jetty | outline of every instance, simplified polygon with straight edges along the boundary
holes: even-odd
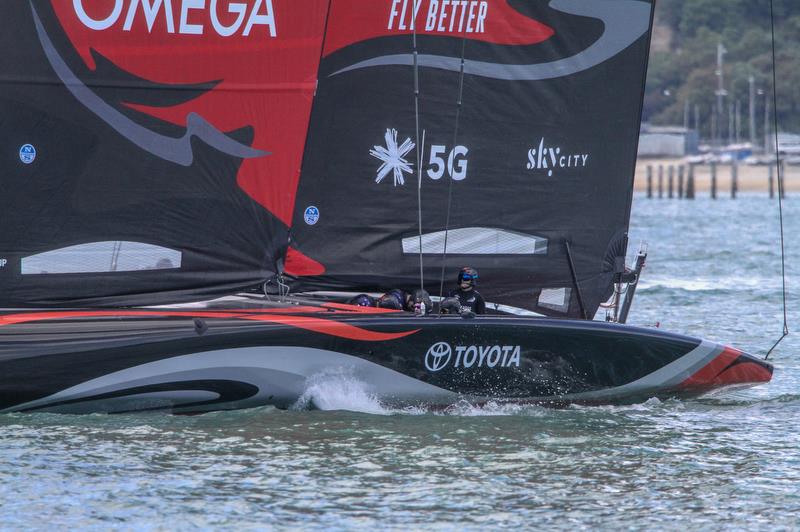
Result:
[[[778,182],[779,174],[783,181],[784,198],[787,194],[800,191],[800,166],[782,163],[780,173],[775,163],[768,165],[748,165],[741,162],[735,163],[689,163],[684,159],[641,159],[637,160],[634,190],[653,198],[693,199],[696,195],[736,198],[739,193],[764,193],[775,198],[779,189]]]

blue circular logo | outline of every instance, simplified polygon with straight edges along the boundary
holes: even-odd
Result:
[[[318,208],[314,206],[310,206],[305,209],[304,216],[305,223],[309,225],[313,225],[317,223],[320,217],[320,213]]]
[[[19,153],[20,160],[25,164],[31,164],[35,160],[36,156],[36,150],[33,145],[29,144],[25,144],[20,148]]]

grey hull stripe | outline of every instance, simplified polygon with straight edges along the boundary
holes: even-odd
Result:
[[[178,409],[182,404],[188,404],[215,400],[219,398],[218,393],[201,390],[171,390],[164,392],[138,393],[75,404],[63,405],[48,409],[49,412],[71,414],[84,414],[100,412],[110,413],[151,409],[166,408]]]
[[[470,60],[465,60],[464,73],[493,79],[532,81],[550,79],[566,76],[588,69],[613,57],[628,47],[649,30],[651,5],[635,0],[551,0],[549,7],[567,14],[589,17],[601,20],[605,24],[604,32],[599,39],[585,50],[573,56],[548,63],[532,64],[504,64]],[[394,65],[413,66],[413,54],[395,54],[365,60],[334,72],[330,77],[354,70],[373,67]],[[458,72],[461,67],[461,58],[427,54],[418,54],[418,66]]]
[[[453,401],[457,394],[418,380],[377,364],[347,354],[308,347],[263,346],[256,347],[224,349],[179,356],[148,363],[112,373],[90,380],[43,398],[12,407],[2,412],[36,409],[52,411],[92,411],[92,405],[76,405],[66,408],[55,405],[67,401],[90,400],[98,405],[104,402],[90,399],[97,396],[161,383],[203,380],[229,380],[251,384],[259,389],[257,394],[242,401],[214,404],[211,409],[244,408],[276,403],[291,404],[300,398],[305,390],[308,378],[340,369],[364,383],[367,392],[387,403],[421,402],[446,404]],[[115,400],[116,406],[122,408],[122,402]]]
[[[565,400],[605,400],[629,396],[646,394],[650,392],[665,391],[675,387],[713,360],[724,350],[724,346],[704,339],[696,348],[669,364],[637,380],[618,387],[598,391],[564,395],[560,397]]]
[[[187,114],[186,134],[179,138],[170,137],[156,133],[136,123],[104,101],[80,80],[70,69],[58,52],[47,34],[31,0],[31,10],[39,39],[48,60],[57,75],[77,100],[123,136],[144,150],[162,159],[184,166],[190,166],[193,162],[194,157],[191,144],[191,137],[197,137],[213,148],[232,156],[245,159],[266,156],[269,152],[256,149],[232,139],[220,131],[198,114],[194,113]]]

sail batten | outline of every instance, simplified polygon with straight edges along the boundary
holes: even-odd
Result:
[[[465,228],[455,228],[421,235],[422,247],[422,253],[428,255],[440,255],[444,254],[461,255],[547,255],[547,239],[536,235],[529,235],[503,229],[480,227],[467,227]],[[402,238],[403,254],[420,254],[420,236]]]

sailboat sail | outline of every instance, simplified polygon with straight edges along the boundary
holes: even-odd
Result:
[[[589,317],[610,294],[614,275],[623,269],[653,4],[642,0],[466,1],[406,0],[332,0],[331,7],[285,267],[299,289],[338,289],[361,290],[419,286],[421,252],[425,286],[437,294],[446,241],[446,284],[461,266],[470,265],[480,270],[482,292],[488,300],[553,315]],[[417,67],[414,62],[413,39],[417,39]]]
[[[466,263],[481,270],[482,292],[492,301],[557,315],[593,315],[623,263],[653,3],[645,0],[259,0],[191,2],[187,0],[18,1],[0,17],[0,39],[7,51],[0,60],[0,141],[4,147],[0,207],[0,307],[155,304],[234,292],[269,278],[283,266],[298,288],[366,290],[418,286],[420,255],[426,287],[436,294],[444,251],[448,277]],[[411,51],[416,39],[417,68]]]
[[[0,141],[3,147],[0,205],[0,306],[152,304],[231,292],[262,281],[277,271],[276,262],[285,248],[317,74],[328,6],[327,0],[264,0],[191,2],[178,0],[48,1],[22,0],[4,3],[0,20],[0,40],[4,50],[0,62]]]

